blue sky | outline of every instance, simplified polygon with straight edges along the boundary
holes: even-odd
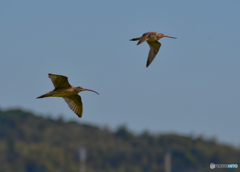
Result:
[[[235,136],[240,130],[240,82],[239,78],[240,70],[240,42],[239,1],[129,1],[123,0],[117,2],[111,1],[0,1],[0,78],[0,108],[5,109],[15,107],[19,107],[36,112],[40,114],[55,117],[63,115],[65,119],[105,126],[106,125],[113,129],[123,124],[133,131],[140,132],[147,130],[156,133],[174,132],[185,135],[193,134],[208,137],[216,137],[219,141],[231,144],[240,145],[240,137]],[[68,76],[70,84],[96,90],[100,95],[89,92],[80,92],[84,107],[83,116],[80,120],[68,107],[62,98],[35,99],[39,96],[53,89],[53,85],[48,77],[48,73],[59,74]],[[161,38],[162,46],[153,63],[146,69],[146,64],[149,47],[146,42],[136,47],[136,43],[128,40],[149,31],[155,31],[179,38],[177,39]]]

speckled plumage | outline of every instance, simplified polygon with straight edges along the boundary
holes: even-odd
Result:
[[[36,98],[53,97],[63,97],[63,98],[71,109],[80,117],[82,117],[83,109],[81,98],[78,94],[79,92],[84,91],[90,91],[94,92],[98,94],[96,91],[88,89],[86,89],[82,87],[75,87],[70,85],[66,76],[53,74],[48,74],[49,77],[52,81],[55,88],[54,90],[42,95]]]
[[[136,44],[138,45],[144,42],[144,41],[148,41],[147,42],[150,47],[150,49],[149,53],[146,67],[148,67],[154,59],[158,52],[161,46],[161,43],[157,41],[163,37],[173,38],[176,39],[176,37],[171,37],[166,35],[162,33],[152,32],[147,32],[145,33],[140,37],[131,39],[129,40],[131,41],[135,41],[139,40],[140,41]]]

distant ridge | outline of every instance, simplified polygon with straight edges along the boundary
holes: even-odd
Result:
[[[117,131],[113,132],[106,128],[102,129],[96,126],[86,124],[82,124],[72,121],[66,122],[60,118],[55,120],[50,118],[35,115],[34,113],[18,109],[14,109],[4,111],[0,109],[0,172],[79,172],[79,148],[85,147],[87,152],[86,166],[87,172],[157,172],[164,171],[164,154],[170,147],[172,155],[172,172],[178,172],[183,171],[188,172],[213,171],[209,168],[211,163],[220,164],[236,164],[240,165],[240,150],[236,148],[223,144],[219,144],[213,139],[206,140],[200,137],[195,138],[171,134],[153,135],[147,132],[137,135],[133,134],[124,126],[119,127]],[[216,169],[219,171],[229,171],[229,169]],[[237,171],[240,169],[231,169],[231,172]]]

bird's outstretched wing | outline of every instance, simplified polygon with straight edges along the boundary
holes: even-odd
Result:
[[[148,67],[154,59],[158,52],[161,46],[161,45],[162,44],[157,41],[147,41],[148,45],[149,43],[150,49],[149,53],[146,67]]]
[[[150,38],[151,34],[149,33],[144,33],[141,38],[137,44],[138,45],[144,42],[145,41],[146,41]]]
[[[66,76],[53,74],[49,73],[49,75],[48,75],[50,79],[51,79],[55,88],[55,89],[59,89],[71,87],[71,86],[68,81],[68,78]]]
[[[63,97],[66,102],[70,108],[71,109],[81,118],[82,117],[83,109],[81,98],[79,95],[72,95],[74,96]]]

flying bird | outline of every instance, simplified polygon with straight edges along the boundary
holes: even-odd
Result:
[[[149,53],[146,67],[148,67],[154,59],[158,52],[161,46],[161,43],[157,41],[163,37],[165,37],[177,39],[178,38],[174,37],[168,36],[162,33],[152,32],[147,32],[145,33],[140,37],[131,39],[129,40],[132,41],[138,41],[138,40],[140,41],[136,44],[138,45],[144,42],[144,41],[148,41],[147,42],[150,47],[150,49]]]
[[[49,77],[52,81],[55,88],[55,89],[49,92],[38,97],[36,98],[53,97],[63,97],[63,98],[71,109],[80,117],[82,117],[83,109],[81,98],[78,94],[79,92],[84,91],[90,91],[100,94],[96,92],[96,91],[84,88],[79,86],[80,87],[75,87],[70,85],[68,81],[68,77],[61,75],[51,74],[49,73],[48,75]]]

